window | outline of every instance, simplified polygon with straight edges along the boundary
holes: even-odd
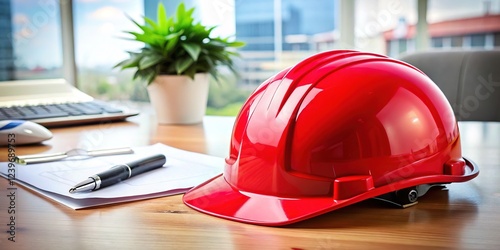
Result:
[[[500,32],[496,33],[494,35],[494,46],[496,47],[500,47]]]
[[[463,45],[463,37],[459,36],[455,36],[451,37],[451,46],[454,47],[462,47]]]
[[[183,0],[188,7],[196,6],[196,13],[204,24],[221,26],[215,30],[225,36],[235,35],[237,39],[245,41],[248,45],[241,50],[242,58],[236,62],[242,78],[226,78],[222,84],[213,83],[209,100],[210,114],[227,114],[235,115],[234,107],[243,103],[250,92],[266,79],[282,69],[286,68],[315,53],[332,49],[343,49],[345,44],[339,44],[339,26],[337,22],[339,15],[339,0],[258,0],[248,1],[226,0]],[[140,44],[122,39],[124,30],[134,29],[133,24],[126,18],[126,14],[139,21],[142,14],[155,19],[158,0],[123,0],[117,1],[95,0],[73,0],[73,11],[75,54],[78,74],[78,87],[98,99],[124,99],[136,101],[147,101],[148,97],[143,84],[132,80],[133,71],[120,71],[111,67],[128,56],[125,51],[138,49]],[[0,0],[0,81],[4,80],[63,77],[62,41],[59,0]],[[355,2],[355,44],[348,44],[349,48],[398,57],[401,53],[416,50],[415,34],[417,19],[417,1],[359,0]],[[457,25],[458,21],[483,16],[486,11],[491,15],[500,15],[500,0],[491,0],[489,5],[473,0],[429,0],[427,19],[429,23],[430,47],[487,47],[500,46],[500,27],[487,35],[476,32],[460,33],[460,26],[447,29],[435,29],[430,27],[445,22],[449,25]],[[181,0],[162,0],[167,8],[167,13],[171,14]],[[223,110],[230,105],[232,110],[228,113]]]
[[[1,36],[0,43],[0,55],[2,55],[0,58],[0,80],[10,80],[14,78],[14,58],[12,36],[11,13],[10,1],[0,1],[0,32]]]
[[[432,47],[438,48],[442,48],[443,46],[443,38],[441,37],[433,37],[431,41]]]
[[[0,81],[11,80],[52,78],[62,78],[62,49],[59,12],[59,6],[57,1],[53,0],[0,0]]]
[[[407,39],[399,39],[399,52],[402,53],[407,51],[407,43],[408,43]]]
[[[76,59],[80,67],[96,68],[103,65],[111,66],[126,55],[125,49],[133,49],[133,46],[129,46],[125,40],[119,39],[123,36],[120,31],[132,28],[125,14],[135,17],[139,16],[142,12],[142,4],[132,4],[138,1],[119,1],[119,4],[113,1],[75,1],[73,7],[75,32],[75,45]]]
[[[279,71],[298,62],[304,58],[318,52],[318,48],[324,50],[333,49],[334,33],[336,26],[335,20],[336,6],[336,0],[317,0],[313,1],[293,0],[256,0],[252,1],[234,1],[234,8],[237,39],[248,43],[242,50],[243,60],[241,61],[242,77],[238,84],[247,89],[255,88],[265,80]]]
[[[485,35],[483,34],[474,34],[476,35],[471,35],[470,42],[472,47],[484,47],[486,42]]]
[[[355,48],[359,50],[385,54],[392,57],[397,57],[402,53],[414,50],[414,26],[417,20],[416,1],[397,1],[379,0],[375,1],[371,0],[358,0],[356,3],[356,16],[355,20],[356,26],[356,41]]]
[[[429,0],[427,7],[427,18],[428,44],[422,48],[418,48],[414,46],[423,46],[416,38],[418,34],[417,24],[418,18],[417,5],[418,1],[400,1],[380,0],[376,1],[364,0],[357,0],[357,15],[356,22],[359,23],[364,34],[371,34],[373,38],[370,43],[359,47],[373,51],[378,51],[377,44],[385,45],[385,51],[381,52],[397,58],[402,52],[413,51],[413,48],[418,49],[428,49],[425,47],[443,48],[441,49],[478,47],[489,49],[498,46],[494,34],[500,31],[500,0],[477,1],[471,0]],[[404,37],[408,38],[407,49],[403,44],[395,42]],[[381,43],[376,42],[377,37],[383,39]]]
[[[145,88],[141,83],[132,80],[133,71],[121,71],[112,68],[115,64],[129,56],[125,51],[133,51],[139,49],[140,44],[132,42],[122,38],[126,37],[122,31],[127,30],[134,30],[133,24],[127,17],[127,15],[135,20],[139,20],[143,12],[143,2],[134,0],[110,1],[84,1],[81,0],[73,2],[73,8],[75,51],[75,56],[78,72],[78,87],[85,92],[97,98],[102,99],[144,101],[148,100]]]

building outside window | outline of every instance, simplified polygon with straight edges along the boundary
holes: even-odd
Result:
[[[484,47],[486,43],[486,35],[484,34],[475,34],[471,35],[471,46],[474,47]]]
[[[238,84],[244,88],[252,89],[277,72],[298,62],[306,57],[318,52],[319,38],[333,40],[333,36],[336,25],[335,20],[337,8],[337,1],[327,0],[304,1],[300,0],[256,0],[254,1],[235,1],[235,6],[236,37],[240,40],[245,41],[247,45],[242,50],[243,59],[240,64],[242,71],[242,78]],[[322,47],[323,50],[332,49],[333,45],[326,47]]]
[[[144,14],[143,2],[134,0],[108,1],[99,1],[73,0],[73,7],[75,57],[77,68],[78,87],[83,91],[99,99],[108,100],[117,100],[148,101],[145,85],[141,82],[132,80],[134,71],[121,71],[112,67],[120,61],[128,57],[127,51],[134,51],[140,49],[140,44],[126,39],[127,35],[122,31],[129,30],[137,30],[127,16],[139,21]]]
[[[459,36],[452,36],[451,39],[451,46],[454,47],[462,47],[463,45],[463,37]]]
[[[429,1],[428,12],[428,31],[430,38],[430,44],[431,48],[448,49],[452,48],[473,49],[492,49],[500,44],[498,33],[500,33],[500,1],[463,1],[435,0]],[[395,50],[394,42],[399,41],[399,35],[397,35],[397,28],[387,30],[383,32],[386,46],[386,52],[389,56],[398,57],[401,53],[410,52],[415,49],[411,46],[407,46],[406,49],[399,47]],[[407,33],[405,35],[408,40],[413,40],[416,34],[416,19],[411,22],[406,23],[406,29]]]
[[[255,0],[251,1],[235,0],[184,0],[187,7],[196,7],[196,15],[205,25],[216,26],[217,35],[232,36],[247,43],[240,51],[242,57],[236,61],[241,78],[227,77],[220,83],[211,82],[208,114],[225,115],[235,115],[250,93],[266,79],[281,70],[291,66],[312,54],[327,50],[345,48],[339,42],[339,0]],[[158,0],[123,0],[117,1],[95,0],[72,0],[73,14],[75,55],[77,70],[77,87],[98,99],[115,100],[149,101],[143,82],[132,81],[132,71],[120,71],[112,67],[127,56],[126,51],[138,50],[140,44],[122,39],[125,35],[122,31],[136,28],[125,15],[141,22],[142,15],[155,19]],[[63,77],[63,68],[60,0],[0,0],[0,81]],[[428,29],[431,47],[446,49],[456,48],[467,49],[481,48],[490,49],[500,46],[500,0],[477,1],[473,0],[429,0],[428,13]],[[415,51],[416,23],[417,19],[416,0],[355,0],[355,44],[349,48],[397,57],[402,53]],[[181,0],[163,0],[168,14],[172,14]]]
[[[2,55],[0,58],[0,81],[11,80],[14,78],[14,55],[12,35],[12,31],[11,18],[12,18],[11,11],[11,5],[10,0],[0,0],[0,33],[2,37],[0,39],[0,55]]]
[[[62,78],[62,57],[60,23],[58,3],[54,1],[42,0],[44,1],[28,1],[0,0],[0,81],[30,79]]]
[[[435,38],[431,38],[431,43],[432,47],[437,48],[442,48],[443,46],[443,37],[433,37]],[[401,52],[407,51],[405,50]]]

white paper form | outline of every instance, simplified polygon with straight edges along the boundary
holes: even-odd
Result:
[[[190,188],[222,173],[225,159],[217,157],[181,150],[162,144],[156,144],[151,146],[133,148],[134,154],[89,158],[82,160],[68,160],[28,165],[16,164],[16,183],[23,185],[65,205],[75,209],[127,201],[138,200],[183,193]],[[165,154],[167,161],[163,167],[138,175],[114,185],[91,192],[69,194],[69,188],[93,175],[108,169],[115,165],[125,163],[150,156],[155,154]],[[3,177],[7,178],[8,163],[2,162],[0,166],[0,172]]]

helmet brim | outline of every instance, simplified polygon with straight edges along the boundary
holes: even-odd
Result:
[[[261,225],[276,226],[288,224],[324,213],[323,211],[335,206],[334,201],[331,197],[286,198],[244,192],[240,191],[233,187],[225,180],[223,175],[220,175],[192,189],[185,194],[183,198],[184,203],[195,210],[215,216],[235,221]]]
[[[278,226],[290,224],[320,215],[346,206],[396,190],[418,185],[432,183],[442,183],[463,182],[474,178],[479,172],[477,165],[471,161],[464,158],[466,162],[466,173],[463,175],[436,175],[418,178],[411,180],[406,180],[375,188],[365,193],[343,200],[336,200],[331,197],[308,197],[292,198],[271,196],[241,191],[231,185],[227,182],[222,174],[211,179],[191,189],[183,196],[183,200],[186,205],[198,211],[218,217],[235,221],[253,224],[271,226]]]

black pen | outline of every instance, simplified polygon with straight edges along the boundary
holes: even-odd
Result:
[[[86,180],[79,183],[69,190],[70,193],[80,192],[87,191],[92,191],[112,185],[142,173],[158,168],[162,167],[166,161],[166,157],[160,153],[156,155],[134,161],[127,164],[122,164],[114,166],[107,170],[103,172],[94,175],[90,177]]]

